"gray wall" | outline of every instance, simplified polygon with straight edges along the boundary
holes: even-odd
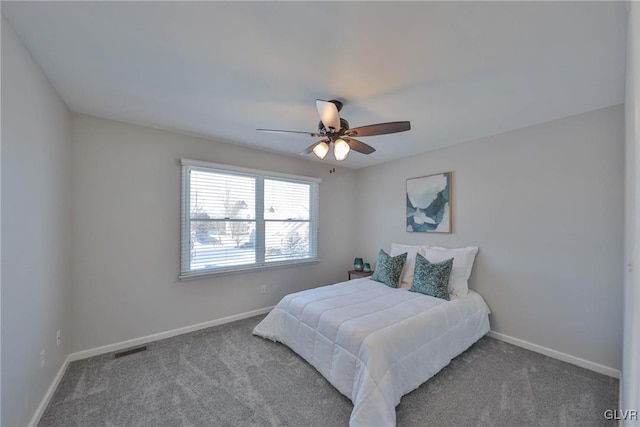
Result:
[[[638,214],[640,205],[640,186],[638,181],[640,166],[640,6],[638,2],[629,2],[630,11],[628,19],[627,67],[625,106],[626,143],[625,158],[625,246],[624,333],[624,349],[621,406],[623,410],[637,410],[640,406],[640,263],[638,259],[640,248],[640,219]],[[624,426],[640,425],[640,420],[621,422]]]
[[[302,289],[346,279],[346,272],[352,264],[355,210],[355,171],[338,168],[330,175],[328,165],[307,160],[262,152],[203,139],[82,115],[74,114],[72,119],[73,149],[73,351],[79,351],[178,328],[274,305],[285,294]],[[182,157],[240,166],[322,178],[320,189],[320,224],[319,239],[320,263],[251,273],[221,276],[182,282],[178,280],[180,247],[180,161]],[[267,294],[260,294],[261,284],[267,284]]]
[[[498,135],[413,157],[359,170],[356,175],[356,195],[358,212],[357,253],[373,262],[379,248],[389,249],[391,242],[415,244],[432,244],[450,247],[477,245],[480,249],[469,286],[481,293],[492,310],[491,325],[494,331],[617,369],[621,369],[622,327],[623,195],[624,153],[624,115],[622,105]],[[405,231],[405,179],[446,171],[453,171],[453,234],[409,233]]]
[[[5,19],[2,17],[2,157],[1,162],[2,203],[1,260],[2,304],[1,314],[2,332],[2,426],[22,426],[27,424],[69,352],[70,311],[70,165],[71,151],[68,111]],[[60,328],[63,338],[61,345],[56,347],[56,332]],[[40,365],[40,350],[45,350],[46,361],[43,369]]]

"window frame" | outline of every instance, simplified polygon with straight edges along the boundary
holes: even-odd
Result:
[[[311,177],[294,175],[195,160],[182,158],[181,163],[181,194],[180,237],[180,273],[178,277],[182,280],[210,276],[239,273],[294,266],[319,262],[319,185],[322,179]],[[199,270],[191,270],[191,230],[190,171],[194,169],[209,172],[241,176],[255,177],[255,228],[256,232],[255,249],[255,263],[227,267],[223,267]],[[264,179],[270,179],[310,185],[309,244],[312,251],[312,256],[305,258],[300,258],[287,260],[269,261],[265,260],[265,248],[266,225],[269,220],[264,219]]]

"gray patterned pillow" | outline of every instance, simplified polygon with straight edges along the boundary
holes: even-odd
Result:
[[[449,295],[448,284],[453,264],[453,257],[444,261],[436,263],[431,263],[419,253],[416,255],[416,262],[413,281],[410,291],[417,292],[449,301]]]
[[[392,257],[383,250],[381,249],[378,255],[374,273],[371,277],[371,279],[385,284],[392,288],[398,288],[401,274],[407,257],[407,253]]]

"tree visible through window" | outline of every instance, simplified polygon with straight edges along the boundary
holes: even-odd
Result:
[[[182,266],[181,276],[282,264],[313,260],[317,258],[317,180],[310,180],[242,171],[214,168],[187,164],[183,163]]]

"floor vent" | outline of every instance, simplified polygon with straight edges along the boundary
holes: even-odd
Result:
[[[148,346],[143,346],[130,349],[125,350],[120,352],[114,353],[113,357],[114,359],[119,358],[148,350]]]

